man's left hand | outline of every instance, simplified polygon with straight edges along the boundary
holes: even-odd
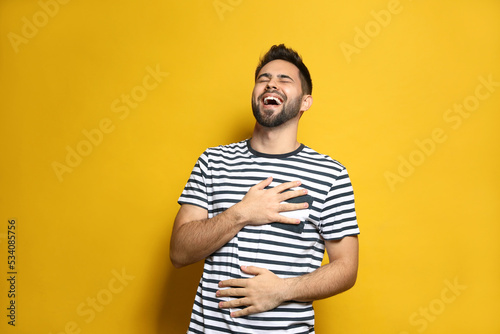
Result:
[[[272,272],[266,269],[253,266],[242,266],[241,269],[246,274],[254,275],[254,277],[243,279],[231,279],[219,282],[219,288],[228,287],[228,289],[220,290],[216,292],[216,297],[240,297],[237,299],[219,303],[219,307],[224,309],[228,308],[245,307],[244,309],[231,313],[231,317],[239,317],[267,311],[275,308],[285,301],[284,293],[286,288],[285,279],[280,278]]]

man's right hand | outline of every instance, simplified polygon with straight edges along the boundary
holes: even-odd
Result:
[[[208,212],[200,207],[188,204],[182,205],[175,219],[171,237],[170,250],[171,262],[178,268],[202,260],[226,244],[246,225],[262,225],[270,223],[299,224],[299,219],[286,217],[279,213],[309,208],[307,203],[285,203],[286,200],[307,194],[307,190],[303,189],[297,190],[289,190],[302,185],[300,181],[289,182],[281,184],[273,188],[265,189],[272,183],[272,178],[270,177],[250,188],[250,189],[241,201],[214,217],[208,219]]]
[[[299,224],[300,220],[283,216],[280,212],[299,210],[308,208],[308,203],[286,203],[285,201],[289,199],[305,195],[307,194],[307,189],[289,190],[302,184],[300,181],[287,182],[279,185],[273,188],[266,189],[272,182],[272,177],[270,177],[250,188],[240,203],[235,204],[232,209],[238,213],[244,225],[261,225],[275,222],[289,224]]]

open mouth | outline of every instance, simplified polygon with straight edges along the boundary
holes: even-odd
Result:
[[[280,97],[274,96],[265,96],[263,99],[263,104],[266,105],[280,105],[284,102],[283,101]]]

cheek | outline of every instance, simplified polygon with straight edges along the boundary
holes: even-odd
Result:
[[[258,101],[257,100],[258,98],[261,94],[260,90],[256,87],[255,87],[252,92],[252,100]]]
[[[294,99],[300,95],[299,91],[293,88],[285,88],[287,89],[283,89],[283,93],[290,99]]]

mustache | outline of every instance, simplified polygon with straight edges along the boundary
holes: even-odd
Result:
[[[286,102],[287,99],[286,98],[283,94],[276,90],[266,90],[258,97],[258,101],[261,101],[264,95],[267,94],[275,94],[279,96],[284,101],[282,102]]]

